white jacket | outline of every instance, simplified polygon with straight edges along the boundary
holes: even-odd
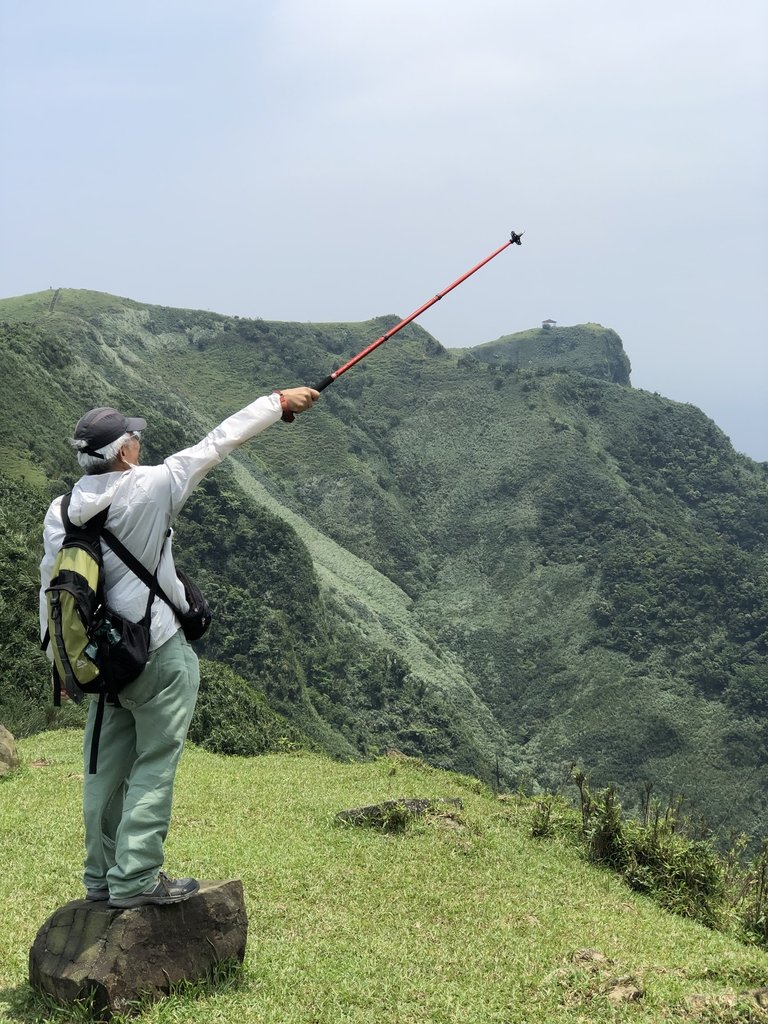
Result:
[[[68,513],[73,524],[81,526],[109,506],[106,526],[152,574],[158,566],[158,584],[182,612],[187,609],[183,587],[177,578],[172,551],[172,536],[167,533],[193,489],[208,472],[236,448],[281,418],[280,396],[275,394],[262,397],[224,421],[197,444],[169,457],[160,466],[135,466],[125,471],[83,476],[74,486]],[[149,590],[102,541],[107,605],[130,621],[138,621],[144,616]],[[40,566],[40,627],[42,640],[47,627],[47,607],[45,591],[50,582],[52,568],[64,537],[60,498],[50,505],[44,521],[44,554]],[[165,601],[157,597],[152,605],[150,650],[157,649],[179,629],[177,617]]]

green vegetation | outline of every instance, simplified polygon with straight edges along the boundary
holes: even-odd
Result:
[[[557,1022],[760,1021],[765,1014],[746,992],[764,985],[768,955],[694,922],[667,914],[646,897],[631,891],[611,872],[587,863],[567,839],[531,840],[535,801],[517,797],[500,801],[467,780],[402,757],[345,765],[313,754],[278,754],[251,759],[228,758],[190,747],[182,758],[167,854],[168,871],[211,878],[243,878],[249,915],[249,941],[242,973],[225,973],[219,987],[199,986],[143,1010],[137,1020],[149,1024],[189,1024],[211,1020],[266,1024],[409,1021],[413,1024],[546,1024]],[[0,784],[0,829],[4,837],[0,876],[0,1018],[20,1024],[60,1024],[78,1018],[56,1010],[27,987],[27,951],[46,916],[67,899],[80,898],[81,790],[79,737],[60,730],[31,737],[21,742],[22,769]],[[386,800],[422,797],[462,799],[462,813],[417,818],[407,830],[391,833],[334,824],[337,811]],[[236,794],[238,814],[221,815],[222,794]]]
[[[530,834],[536,838],[562,837],[584,851],[591,862],[606,866],[619,875],[631,889],[646,894],[666,910],[731,934],[745,943],[768,947],[768,842],[752,857],[745,856],[749,838],[743,834],[735,837],[729,850],[721,852],[708,829],[684,815],[681,801],[664,805],[652,796],[650,786],[645,789],[641,818],[626,817],[612,786],[593,793],[583,772],[574,771],[573,781],[579,792],[580,811],[561,796],[550,794],[535,801]]]
[[[200,687],[195,711],[189,733],[189,739],[204,749],[227,755],[251,756],[278,751],[310,750],[313,743],[289,722],[272,709],[264,696],[222,664],[202,659]]]
[[[736,454],[726,438],[699,410],[629,387],[629,363],[616,333],[594,324],[514,335],[463,353],[447,352],[423,330],[412,325],[327,390],[311,415],[273,427],[212,473],[180,519],[176,551],[214,603],[216,620],[200,651],[220,681],[204,726],[208,744],[235,744],[238,729],[226,719],[236,677],[279,718],[267,728],[268,743],[307,741],[339,758],[371,757],[392,747],[507,789],[555,789],[574,762],[587,766],[599,787],[613,783],[625,808],[639,811],[645,782],[659,794],[683,793],[726,845],[731,832],[768,835],[768,467]],[[146,305],[95,293],[64,290],[0,302],[4,371],[0,392],[0,564],[4,629],[0,641],[0,720],[22,736],[58,720],[47,706],[44,660],[36,649],[34,582],[43,509],[76,478],[66,435],[87,406],[109,403],[149,416],[143,456],[151,462],[196,439],[227,414],[274,386],[317,380],[395,322],[387,316],[365,324],[277,324]],[[253,735],[248,751],[263,750],[264,735]]]

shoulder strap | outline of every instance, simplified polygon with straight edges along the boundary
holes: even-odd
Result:
[[[101,534],[104,529],[110,506],[106,508],[86,522],[85,526],[79,527],[72,523],[68,514],[72,495],[71,491],[63,496],[60,508],[61,516],[65,531],[65,541],[74,536],[81,536],[84,534],[96,535]]]
[[[166,602],[177,615],[181,614],[179,610],[167,596],[158,583],[155,575],[150,574],[146,568],[122,543],[114,534],[105,527],[106,520],[109,512],[109,506],[96,516],[89,520],[85,527],[79,528],[72,524],[68,515],[68,510],[71,498],[71,491],[62,498],[61,513],[66,535],[70,536],[70,531],[77,532],[88,529],[96,532],[133,573],[147,586],[151,594],[159,597]]]
[[[153,594],[161,598],[177,615],[181,614],[179,610],[169,598],[159,584],[155,575],[150,574],[146,568],[118,539],[110,530],[102,529],[102,537],[110,548],[139,579],[146,585]]]

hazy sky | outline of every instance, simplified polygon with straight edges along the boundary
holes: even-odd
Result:
[[[512,229],[525,232],[522,248],[512,247],[423,316],[419,322],[446,346],[473,345],[553,319],[563,324],[596,321],[617,330],[632,361],[634,385],[702,407],[745,454],[768,461],[768,7],[763,0],[472,0],[34,0],[0,0],[0,297],[59,287],[91,288],[154,303],[281,320],[363,320],[386,312],[405,316],[504,242]]]

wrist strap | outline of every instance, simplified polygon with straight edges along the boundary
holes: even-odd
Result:
[[[295,415],[289,408],[283,392],[277,389],[273,392],[279,396],[282,413],[281,419],[286,422],[293,422],[295,418]]]

